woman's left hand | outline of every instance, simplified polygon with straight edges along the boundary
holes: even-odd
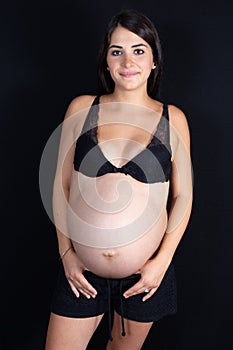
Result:
[[[137,294],[144,293],[148,290],[147,294],[143,296],[142,301],[146,301],[148,299],[155,293],[159,286],[165,274],[168,267],[168,265],[167,264],[163,264],[155,259],[148,260],[143,266],[137,273],[141,273],[141,277],[139,281],[129,289],[128,290],[124,292],[123,296],[126,298],[130,297]]]

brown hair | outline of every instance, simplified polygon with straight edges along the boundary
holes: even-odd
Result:
[[[148,95],[153,98],[157,95],[158,91],[159,83],[161,78],[162,68],[162,55],[160,42],[158,34],[152,22],[143,14],[135,10],[123,10],[116,14],[110,21],[108,25],[106,33],[104,37],[103,42],[100,48],[99,56],[98,69],[98,81],[101,94],[102,93],[112,93],[114,89],[114,82],[111,77],[107,68],[107,61],[106,61],[108,49],[113,31],[115,30],[118,25],[120,25],[125,28],[139,36],[149,44],[152,50],[154,60],[156,65],[156,69],[153,69],[148,79],[147,88]]]

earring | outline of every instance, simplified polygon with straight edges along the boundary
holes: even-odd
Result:
[[[107,65],[106,69],[109,71],[109,67]]]
[[[156,68],[156,65],[155,65],[151,68],[154,69]]]

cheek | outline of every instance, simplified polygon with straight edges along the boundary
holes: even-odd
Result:
[[[137,57],[136,56],[135,63],[143,67],[144,68],[148,68],[150,69],[153,65],[153,61],[150,57],[146,57],[142,55]]]
[[[116,62],[112,60],[107,58],[107,65],[108,69],[107,70],[109,75],[110,75],[114,82],[115,82],[114,73],[115,70],[117,65],[116,66]]]
[[[112,70],[116,67],[119,66],[120,62],[120,59],[116,57],[112,58],[114,57],[107,57],[107,63],[108,67]]]

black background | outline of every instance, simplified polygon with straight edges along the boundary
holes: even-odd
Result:
[[[44,209],[40,197],[38,174],[41,156],[48,138],[62,120],[69,102],[76,96],[82,94],[93,94],[97,93],[96,72],[98,50],[106,25],[113,14],[123,8],[136,8],[150,17],[159,31],[164,55],[165,68],[159,100],[178,105],[187,116],[191,132],[194,179],[194,204],[190,223],[175,256],[178,290],[178,314],[155,323],[142,349],[155,349],[164,350],[229,349],[232,338],[232,228],[231,185],[232,169],[232,59],[232,6],[230,1],[133,1],[44,1],[10,2],[1,7],[1,95],[1,126],[0,131],[1,153],[1,297],[0,301],[1,327],[0,349],[43,350],[48,322],[50,301],[58,267],[58,256],[55,230]],[[104,349],[107,335],[104,319],[87,349]]]

